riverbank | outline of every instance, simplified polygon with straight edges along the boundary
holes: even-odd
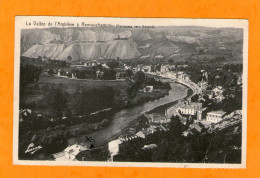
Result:
[[[100,146],[119,136],[127,128],[130,123],[138,118],[143,112],[147,111],[152,108],[155,108],[173,101],[174,100],[178,100],[183,98],[187,96],[187,88],[180,84],[175,83],[171,83],[171,90],[169,91],[169,95],[167,95],[161,98],[157,99],[153,101],[149,101],[142,104],[120,110],[112,116],[111,122],[108,126],[94,132],[88,135],[88,137],[92,137],[96,142],[96,146]],[[69,144],[80,143],[85,144],[85,137],[86,135],[82,136],[80,136],[69,139]]]
[[[164,114],[166,109],[173,105],[178,104],[176,103],[180,100],[178,99],[179,100],[175,100],[171,102],[165,104],[152,109],[153,110],[149,110],[147,113],[149,114],[154,113]],[[187,94],[186,97],[185,97],[182,99],[189,98],[193,93],[192,89],[188,88]]]

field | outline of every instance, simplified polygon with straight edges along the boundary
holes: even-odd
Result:
[[[87,90],[98,88],[111,87],[115,90],[115,99],[116,105],[120,108],[125,106],[127,99],[129,101],[127,106],[131,106],[136,105],[152,100],[160,98],[168,94],[168,89],[157,89],[152,92],[147,93],[139,91],[135,97],[129,100],[126,90],[126,88],[130,86],[130,82],[125,81],[121,80],[116,80],[111,81],[107,80],[88,80],[72,79],[54,76],[50,76],[49,74],[41,73],[39,81],[33,84],[29,84],[24,87],[20,89],[20,107],[24,109],[25,108],[29,108],[35,110],[33,111],[38,111],[43,114],[46,113],[46,109],[44,105],[44,97],[46,93],[50,91],[53,87],[56,88],[56,87],[60,88],[64,92],[65,92],[69,95],[74,93],[78,88],[83,88]]]
[[[128,85],[128,83],[124,81],[115,81],[93,80],[82,80],[63,78],[55,76],[51,76],[47,74],[43,73],[40,76],[40,80],[36,83],[27,85],[27,86],[20,89],[20,101],[21,107],[26,107],[31,106],[32,109],[41,109],[36,107],[34,103],[38,103],[42,101],[45,93],[49,91],[52,87],[58,87],[62,89],[62,91],[67,92],[65,93],[71,94],[75,92],[78,87],[83,88],[87,90],[91,89],[104,87],[106,86],[113,87],[115,91],[116,95],[116,99],[124,99],[126,96],[126,88]]]

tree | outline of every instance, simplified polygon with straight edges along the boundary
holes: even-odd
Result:
[[[48,72],[49,75],[53,75],[54,73],[53,69],[49,69]]]
[[[127,69],[125,73],[125,76],[131,78],[133,74],[132,70],[128,69]]]
[[[114,69],[118,67],[119,65],[119,61],[113,60],[107,63],[107,64],[110,69]]]
[[[44,98],[46,106],[47,106],[48,110],[49,113],[54,117],[61,117],[62,115],[62,111],[64,111],[66,107],[66,100],[67,102],[66,96],[67,96],[66,94],[62,92],[62,90],[58,88],[58,89],[53,88],[53,89],[46,94]]]
[[[39,81],[39,77],[42,70],[41,68],[35,66],[30,64],[25,64],[27,65],[21,65],[20,72],[20,77],[21,85],[22,85],[35,82]]]
[[[140,71],[138,71],[135,76],[134,80],[137,87],[138,88],[139,88],[143,85],[145,80],[145,76],[144,72]]]
[[[67,58],[67,61],[71,61],[72,59],[71,55],[70,57],[69,55]]]
[[[104,72],[103,79],[106,80],[115,80],[116,78],[116,71],[114,70],[105,70]]]
[[[88,90],[82,89],[84,90],[76,90],[76,91],[71,98],[71,102],[70,103],[72,108],[73,114],[78,115],[83,115],[88,114],[92,112],[98,111],[106,108],[113,107],[114,103],[114,89],[111,87],[106,87],[102,88],[97,88]]]
[[[168,63],[172,65],[173,63],[174,65],[174,60],[173,59],[169,59],[168,62]]]
[[[172,136],[176,138],[182,137],[181,136],[183,131],[183,126],[181,122],[182,121],[180,121],[178,116],[176,117],[173,116],[171,119],[170,126],[170,131]]]

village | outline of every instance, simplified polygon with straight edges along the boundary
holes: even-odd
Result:
[[[200,135],[207,132],[212,133],[216,129],[220,130],[242,122],[242,113],[241,109],[227,112],[222,108],[214,109],[213,105],[221,105],[221,103],[226,101],[225,99],[236,97],[234,93],[226,92],[227,90],[235,92],[235,88],[242,88],[242,74],[238,74],[237,80],[235,81],[235,86],[230,87],[230,89],[220,85],[209,87],[209,73],[205,70],[200,71],[201,79],[196,83],[192,82],[190,78],[191,75],[183,71],[190,66],[185,64],[179,65],[161,65],[160,70],[156,70],[156,67],[147,65],[128,66],[125,64],[121,64],[121,66],[113,69],[116,71],[114,80],[124,80],[126,77],[127,70],[134,74],[139,71],[143,71],[146,75],[155,77],[156,79],[179,83],[186,86],[192,90],[192,94],[178,101],[165,109],[164,113],[152,113],[148,111],[143,111],[141,119],[134,121],[116,139],[108,141],[107,146],[109,154],[107,161],[117,161],[116,157],[120,154],[121,145],[129,141],[137,139],[144,139],[149,135],[156,133],[158,131],[168,132],[170,123],[172,118],[178,118],[186,128],[182,133],[182,137],[189,137],[195,135]],[[74,144],[75,145],[70,145],[63,151],[52,155],[52,159],[57,161],[68,160],[79,160],[75,156],[84,151],[89,151],[92,149],[86,145]],[[96,61],[90,61],[83,64],[79,64],[71,66],[77,68],[88,68],[98,66],[103,66],[96,71],[96,78],[102,79],[104,74],[103,69],[109,69],[108,65],[99,63]],[[79,75],[75,72],[76,70],[67,71],[62,69],[54,72],[58,77],[67,77],[73,79],[77,79]],[[157,148],[157,145],[152,143],[148,145],[143,145],[143,150],[148,150]],[[153,86],[144,86],[144,92],[150,92],[153,90]],[[86,158],[81,156],[79,161],[86,160]],[[218,74],[214,78],[219,79]]]

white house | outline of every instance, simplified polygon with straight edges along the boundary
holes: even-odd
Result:
[[[202,103],[188,102],[184,103],[182,103],[179,108],[179,110],[180,110],[182,114],[189,115],[194,115],[198,112],[197,111],[202,109]]]
[[[145,92],[152,92],[153,90],[153,86],[147,86],[142,90]]]
[[[180,79],[184,80],[185,74],[184,72],[179,71],[177,74],[177,78]]]
[[[77,161],[76,156],[78,154],[83,151],[88,150],[87,146],[77,145],[79,144],[76,144],[69,146],[63,151],[58,153],[52,154],[52,158],[53,157],[55,161]]]
[[[180,110],[181,114],[190,115],[196,115],[198,120],[201,120],[203,108],[202,110],[202,103],[190,102],[183,102],[185,103],[181,103],[179,106],[179,112]]]
[[[167,72],[165,75],[170,78],[173,79],[177,79],[177,74],[174,72]]]
[[[175,65],[170,65],[166,64],[168,65],[161,65],[161,69],[160,70],[161,74],[164,74],[168,72],[173,70],[174,68],[175,70]]]
[[[225,97],[221,94],[217,95],[215,98],[216,102],[218,102],[218,103],[225,99]]]
[[[216,96],[223,93],[223,91],[224,91],[222,86],[218,86],[212,90]]]
[[[213,123],[217,123],[217,122],[221,121],[226,113],[227,112],[221,111],[214,111],[207,113],[206,120]]]
[[[64,150],[65,155],[65,159],[73,161],[71,160],[75,160],[76,155],[82,151],[88,150],[87,146],[77,145],[79,144],[76,144],[72,145],[68,147]]]
[[[97,64],[97,61],[93,60],[94,61],[88,61],[84,63],[84,66],[93,67],[93,66],[97,66],[98,62]]]
[[[142,66],[142,67],[141,71],[146,72],[151,72],[151,66]]]
[[[119,154],[119,145],[124,141],[122,141],[119,139],[115,140],[113,140],[108,143],[108,149],[111,155],[110,161],[113,161],[113,157],[118,154]]]
[[[186,74],[184,77],[184,79],[186,82],[190,81],[190,76]]]

